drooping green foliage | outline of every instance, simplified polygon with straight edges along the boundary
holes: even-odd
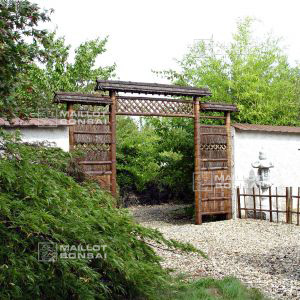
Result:
[[[17,76],[27,70],[29,65],[36,60],[43,63],[47,58],[47,53],[44,48],[48,43],[48,33],[45,29],[40,29],[39,24],[50,20],[49,15],[51,11],[41,10],[37,5],[25,0],[18,1],[6,0],[0,0],[0,66],[0,109],[1,113],[11,114],[16,106],[12,94],[14,90]]]
[[[0,299],[135,299],[139,297],[150,299],[155,298],[159,290],[166,288],[172,281],[167,272],[162,269],[159,263],[160,259],[147,243],[156,244],[170,249],[195,250],[192,246],[165,239],[158,231],[145,228],[139,225],[123,210],[114,207],[114,200],[95,183],[89,182],[77,183],[68,174],[68,162],[71,158],[70,154],[64,153],[60,150],[20,144],[17,139],[1,131],[0,190]],[[106,245],[106,258],[86,259],[64,259],[59,257],[53,262],[38,262],[38,244],[42,242],[50,242],[59,245]]]
[[[237,23],[237,30],[229,44],[224,44],[212,41],[208,43],[201,41],[195,44],[178,64],[182,70],[178,72],[171,70],[162,73],[175,83],[197,86],[208,86],[212,92],[211,101],[216,101],[236,103],[240,111],[234,118],[240,122],[279,125],[294,125],[299,124],[299,66],[293,67],[288,63],[288,58],[280,44],[280,40],[270,35],[265,36],[259,39],[254,36],[253,30],[254,20],[250,18],[246,18]]]

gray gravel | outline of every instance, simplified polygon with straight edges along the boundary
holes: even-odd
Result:
[[[267,221],[251,220],[231,220],[205,223],[199,226],[193,225],[190,220],[181,218],[183,205],[158,205],[154,206],[140,206],[129,208],[137,220],[145,226],[159,229],[166,237],[190,243],[202,250],[208,255],[209,260],[194,254],[182,254],[156,249],[157,253],[163,258],[162,266],[174,269],[176,273],[185,273],[190,280],[208,276],[219,278],[226,276],[234,276],[250,287],[258,288],[269,297],[273,299],[300,299],[300,226],[283,224],[271,223]]]

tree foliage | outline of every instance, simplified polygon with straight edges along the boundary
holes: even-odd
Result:
[[[143,203],[153,204],[175,199],[192,201],[193,197],[192,183],[191,185],[193,170],[193,129],[189,132],[184,130],[184,126],[192,125],[191,120],[177,119],[163,119],[154,117],[144,119],[140,127],[132,118],[118,118],[117,135],[117,168],[118,172],[117,177],[121,192],[125,202],[129,200],[126,197],[132,193],[139,197],[139,200]],[[190,175],[182,178],[182,173]],[[183,160],[188,162],[182,165]],[[169,122],[173,122],[171,127]]]
[[[70,62],[70,45],[66,45],[64,38],[56,38],[55,33],[51,33],[49,37],[49,43],[47,47],[48,57],[47,62],[42,66],[35,63],[30,65],[26,73],[21,74],[15,89],[14,98],[18,105],[19,115],[22,114],[26,115],[53,108],[57,108],[57,104],[53,104],[54,91],[81,92],[85,92],[89,93],[94,91],[96,78],[108,79],[114,75],[115,65],[101,67],[95,66],[97,58],[106,51],[107,38],[91,40],[83,43],[75,50],[75,57],[73,62]]]
[[[233,120],[241,122],[280,125],[294,125],[299,124],[299,67],[293,67],[288,63],[288,59],[280,45],[280,41],[269,35],[260,40],[254,37],[252,30],[254,24],[252,19],[247,18],[237,23],[237,30],[233,37],[232,42],[226,45],[212,41],[210,43],[198,42],[192,47],[179,63],[180,71],[171,70],[160,73],[174,83],[199,87],[208,86],[212,92],[212,97],[205,101],[219,101],[231,103],[236,103],[240,111],[238,114],[233,114]],[[173,199],[178,199],[193,202],[193,172],[194,168],[193,137],[193,122],[182,118],[148,118],[148,127],[151,127],[157,141],[152,154],[159,169],[154,174],[159,179],[154,181],[159,188],[168,192]],[[134,168],[129,159],[127,169]],[[210,121],[206,123],[217,125],[219,121]],[[126,141],[133,140],[135,135]],[[138,174],[141,178],[145,173]],[[146,140],[143,145],[148,145]]]
[[[2,112],[10,112],[14,106],[14,100],[12,96],[16,81],[16,77],[27,70],[29,65],[36,60],[43,63],[47,58],[47,52],[44,47],[48,44],[48,32],[43,29],[39,29],[39,24],[50,20],[49,15],[51,11],[41,10],[37,5],[25,0],[20,1],[2,0],[0,2],[0,89],[0,108]]]
[[[193,124],[190,119],[178,118],[152,118],[147,120],[159,139],[159,143],[156,144],[157,158],[158,165],[160,166],[158,177],[161,186],[169,192],[171,199],[184,201],[193,202],[193,183],[194,161],[193,151],[194,145]]]
[[[75,57],[72,63],[70,56],[70,45],[66,45],[64,38],[57,37],[56,33],[38,29],[40,22],[50,21],[49,11],[42,11],[37,5],[25,0],[17,1],[1,0],[0,22],[1,26],[0,35],[0,61],[1,65],[0,74],[0,111],[2,116],[12,116],[27,117],[37,113],[41,110],[49,110],[56,107],[52,104],[54,91],[85,92],[93,92],[96,78],[107,79],[114,76],[115,65],[101,67],[96,65],[97,58],[106,51],[107,38],[91,40],[83,43],[75,50]]]
[[[157,161],[157,157],[158,153],[156,147],[160,140],[151,127],[146,125],[138,127],[137,123],[131,118],[118,117],[117,136],[118,143],[117,144],[117,154],[118,182],[123,192],[129,191],[142,192],[146,193],[147,186],[158,183],[158,172],[160,167]]]
[[[225,102],[236,103],[240,111],[234,118],[240,122],[280,125],[294,125],[299,124],[299,66],[293,67],[288,63],[288,58],[280,44],[280,40],[269,34],[261,39],[256,38],[253,33],[254,19],[246,18],[237,23],[237,30],[229,44],[224,44],[212,41],[208,43],[201,41],[192,46],[188,52],[179,63],[181,72],[170,70],[162,73],[175,83],[197,86],[208,86],[212,92],[211,100]]]

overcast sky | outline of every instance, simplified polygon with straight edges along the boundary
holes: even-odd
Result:
[[[58,35],[65,36],[67,42],[74,47],[78,46],[81,42],[98,37],[109,36],[108,49],[107,53],[101,57],[99,64],[104,65],[116,62],[118,79],[123,80],[157,82],[164,82],[163,79],[157,77],[151,70],[162,70],[176,67],[175,59],[181,57],[195,40],[212,38],[216,40],[229,41],[235,29],[236,21],[240,18],[247,16],[255,17],[261,20],[257,33],[273,31],[276,36],[284,37],[284,44],[288,47],[287,52],[291,61],[300,60],[300,40],[299,36],[300,22],[300,1],[287,0],[283,1],[272,0],[254,0],[250,1],[240,0],[208,0],[204,1],[189,0],[177,1],[159,0],[117,0],[32,0],[44,8],[54,8],[55,12],[52,16],[52,27],[57,26]]]

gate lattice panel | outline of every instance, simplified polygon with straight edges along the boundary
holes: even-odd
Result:
[[[231,214],[231,176],[228,161],[226,126],[200,126],[200,172],[199,176],[200,182],[200,191],[202,215]]]
[[[117,98],[117,115],[134,115],[136,116],[141,115],[145,116],[147,115],[152,116],[187,117],[193,117],[193,102],[188,100],[181,100],[161,98],[137,97],[129,97],[121,96]]]
[[[78,162],[83,172],[87,175],[94,177],[100,184],[104,188],[110,190],[112,169],[111,150],[112,134],[107,114],[101,112],[100,117],[96,114],[95,118],[95,110],[85,110],[81,107],[76,115],[80,115],[80,112],[84,112],[84,117],[78,118],[76,123],[73,127],[71,133],[73,136],[73,149],[76,150],[82,151],[83,156],[80,156],[80,161]]]

